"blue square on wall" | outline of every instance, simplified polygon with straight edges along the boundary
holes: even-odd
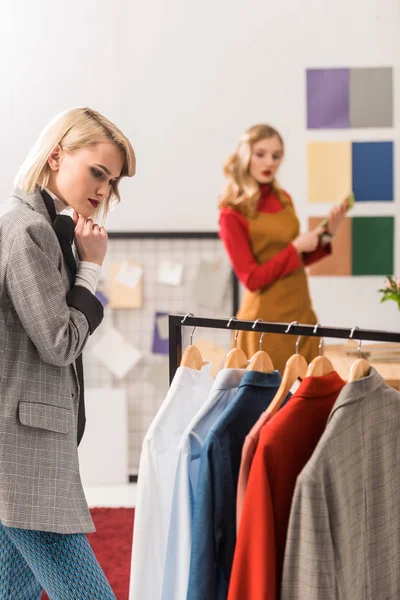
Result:
[[[393,142],[358,142],[352,144],[353,189],[356,201],[394,201],[393,162]]]

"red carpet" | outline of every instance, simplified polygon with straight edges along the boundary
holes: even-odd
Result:
[[[134,508],[95,508],[91,510],[92,517],[96,527],[96,532],[88,535],[88,539],[99,562],[116,596],[117,600],[128,600],[130,571],[132,540],[134,512]],[[47,594],[43,594],[42,600],[48,600]]]

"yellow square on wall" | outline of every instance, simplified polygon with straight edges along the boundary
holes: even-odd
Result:
[[[309,203],[338,203],[346,198],[352,190],[352,153],[351,142],[308,142],[308,199]]]

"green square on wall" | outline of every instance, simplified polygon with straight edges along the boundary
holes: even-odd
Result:
[[[394,264],[394,217],[353,217],[352,222],[352,236],[353,240],[352,249],[352,275],[392,275]]]

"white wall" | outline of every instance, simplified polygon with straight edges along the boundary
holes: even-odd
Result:
[[[0,168],[0,199],[8,195],[17,169],[43,125],[58,111],[76,105],[88,104],[110,116],[131,138],[138,155],[138,175],[122,185],[123,202],[109,219],[110,230],[216,230],[216,198],[223,182],[220,166],[244,129],[255,122],[270,122],[283,132],[287,145],[287,156],[280,181],[292,194],[304,226],[310,213],[327,212],[328,206],[310,208],[306,201],[306,141],[327,138],[327,133],[305,131],[305,68],[323,66],[394,66],[396,129],[329,132],[328,139],[378,140],[399,138],[400,6],[397,0],[330,0],[280,0],[276,2],[261,0],[204,0],[200,3],[178,0],[143,2],[123,0],[71,0],[67,3],[42,0],[3,1],[0,22],[0,75],[3,86],[0,101],[2,136]],[[380,311],[375,292],[382,279],[318,279],[311,282],[316,307],[322,322],[400,328],[400,317],[392,306],[384,306]],[[358,207],[354,214],[399,214],[398,201],[394,204]],[[398,200],[400,180],[396,177],[396,196]],[[400,256],[399,235],[395,255]]]

